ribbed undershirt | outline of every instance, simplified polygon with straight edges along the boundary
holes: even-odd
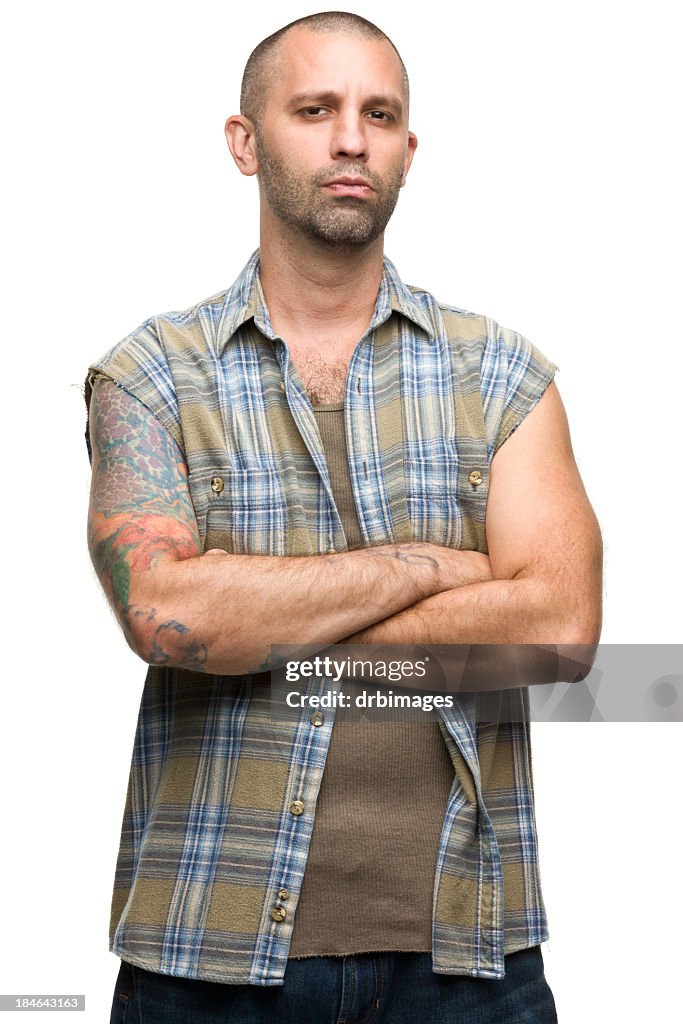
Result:
[[[350,719],[346,708],[337,708],[317,805],[309,851],[289,952],[289,958],[385,951],[431,951],[432,942],[433,891],[439,840],[455,772],[435,711],[421,712],[421,720],[392,720],[390,711],[366,709],[364,719]],[[329,467],[332,489],[350,550],[363,544],[351,486],[344,427],[343,403],[313,408]]]

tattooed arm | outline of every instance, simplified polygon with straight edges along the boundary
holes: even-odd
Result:
[[[187,466],[174,440],[144,405],[108,380],[98,380],[94,385],[89,412],[93,465],[89,518],[89,551],[98,576],[132,649],[145,661],[228,675],[266,669],[272,644],[308,644],[323,646],[336,642],[441,591],[490,578],[489,559],[479,553],[458,551],[425,543],[391,545],[316,557],[283,557],[203,552],[189,491]]]
[[[137,641],[142,624],[148,625],[149,663],[168,663],[176,649],[186,667],[200,667],[206,659],[205,645],[191,637],[188,629],[177,620],[160,621],[158,608],[133,602],[132,591],[136,591],[136,579],[164,561],[197,558],[201,553],[201,544],[187,482],[187,468],[178,447],[165,429],[143,406],[110,381],[100,379],[95,383],[90,405],[90,428],[92,455],[92,474],[88,529],[88,543],[92,562],[129,645],[137,652]]]

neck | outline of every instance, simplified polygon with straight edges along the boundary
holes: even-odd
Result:
[[[350,333],[360,337],[370,322],[375,306],[383,269],[383,235],[369,245],[341,250],[313,240],[297,238],[282,230],[272,230],[272,224],[265,232],[262,218],[260,249],[260,277],[265,299],[274,328],[282,337],[295,336],[301,339]]]

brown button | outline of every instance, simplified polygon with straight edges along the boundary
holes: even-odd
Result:
[[[479,470],[474,470],[469,474],[468,479],[470,483],[473,487],[477,487],[481,484],[483,480],[483,476]]]
[[[286,912],[285,908],[277,905],[272,908],[271,914],[272,918],[276,921],[283,921],[286,917]]]
[[[290,806],[291,812],[295,815],[301,815],[304,810],[304,803],[299,800],[295,800]]]
[[[222,477],[218,476],[214,476],[211,480],[211,488],[214,493],[218,494],[222,492],[224,488],[224,481]]]
[[[324,722],[324,715],[319,711],[317,711],[312,714],[311,719],[311,723],[315,726],[321,726]]]
[[[285,888],[281,888],[278,892],[278,897],[283,901],[288,899],[289,895],[289,891]]]

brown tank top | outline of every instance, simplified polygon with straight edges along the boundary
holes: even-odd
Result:
[[[364,719],[350,718],[346,709],[337,708],[317,805],[309,851],[289,952],[289,958],[385,951],[431,951],[432,942],[433,891],[439,840],[455,772],[435,711],[424,712],[419,720],[392,720],[390,711],[366,710]],[[329,468],[331,485],[350,549],[364,544],[353,499],[344,428],[343,403],[314,408]]]

